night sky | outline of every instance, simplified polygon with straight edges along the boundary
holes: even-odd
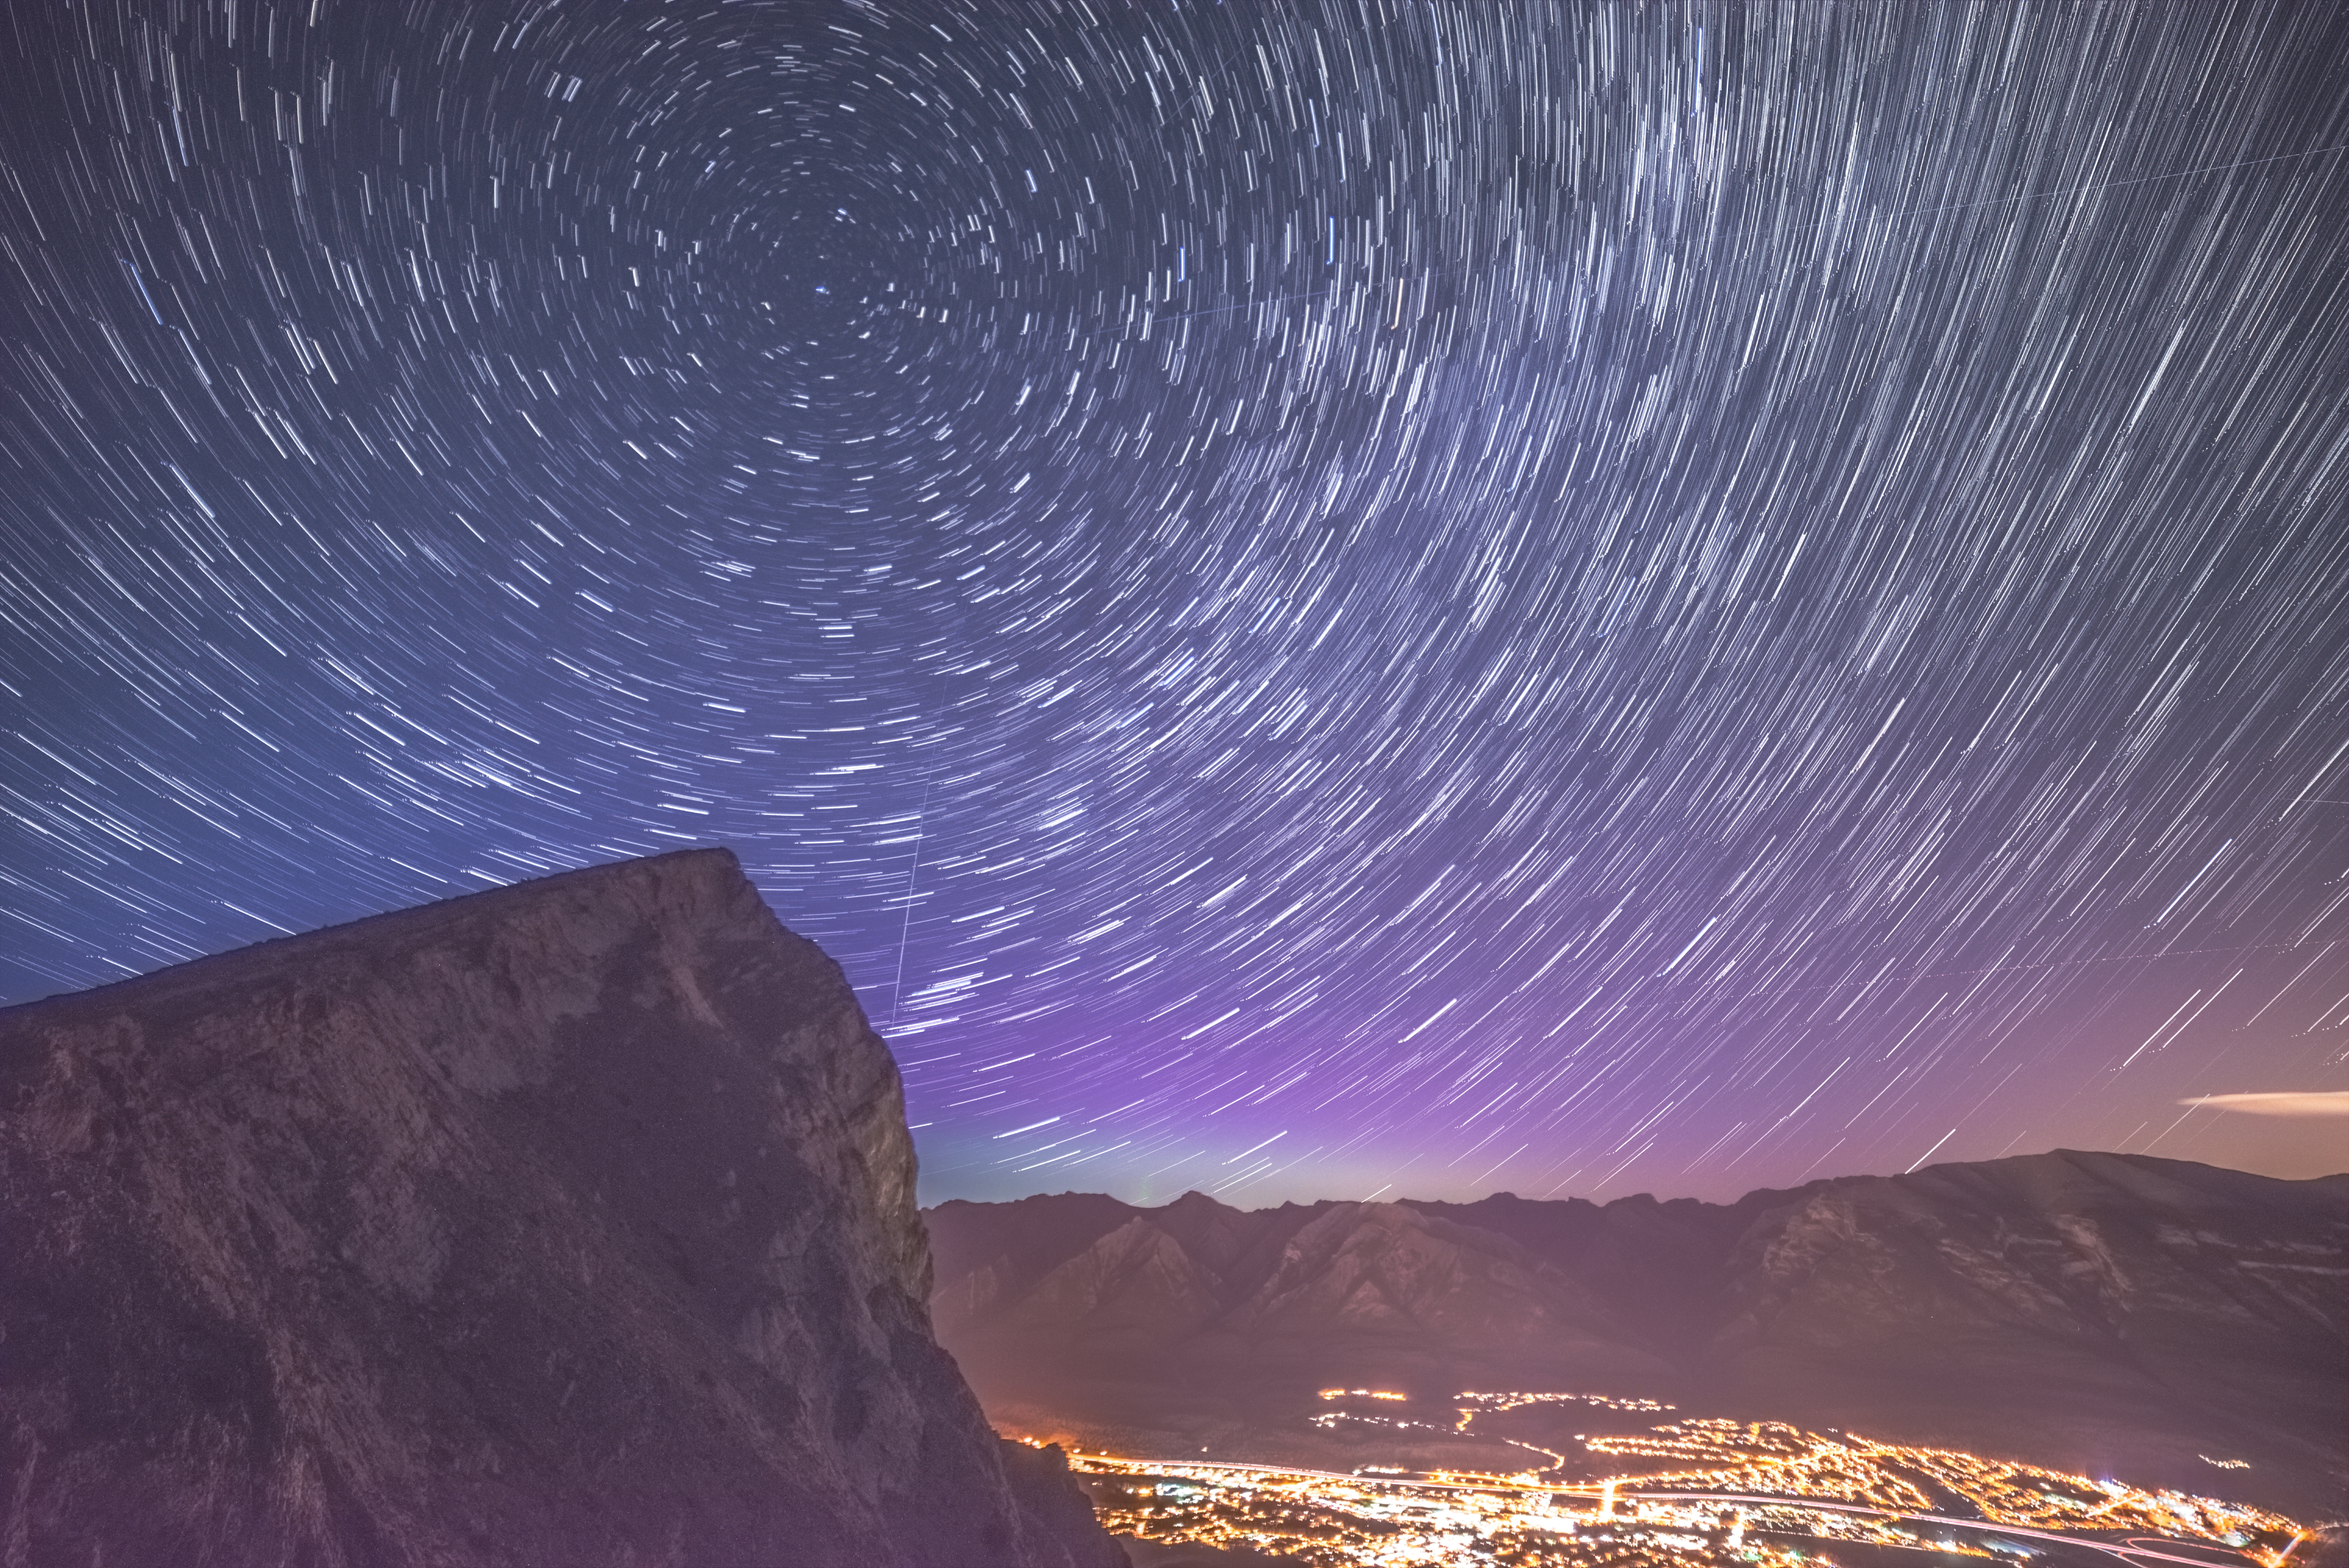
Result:
[[[2349,1089],[2349,19],[2338,4],[1593,5],[1327,0],[958,4],[47,0],[0,20],[0,1000],[27,1000],[299,930],[595,861],[703,843],[732,846],[782,919],[839,958],[905,1068],[928,1200],[1083,1188],[1135,1199],[1698,1193],[2065,1146],[2143,1150],[2298,1174],[2348,1165],[2342,1120],[2181,1106],[2194,1095]]]

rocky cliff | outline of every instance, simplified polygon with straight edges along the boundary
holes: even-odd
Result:
[[[2338,1513],[2349,1443],[2349,1176],[2293,1183],[2158,1158],[2062,1152],[1755,1193],[1727,1206],[1680,1201],[1325,1203],[1242,1212],[1195,1193],[1155,1210],[1075,1193],[1000,1204],[947,1203],[927,1213],[940,1264],[934,1305],[940,1335],[1002,1418],[1098,1441],[1347,1466],[1330,1432],[1306,1427],[1319,1387],[1376,1386],[1440,1400],[1464,1388],[1579,1390],[1669,1401],[1693,1414],[1772,1418],[1968,1449],[2328,1515]]]
[[[601,867],[295,937],[0,1014],[0,1557],[11,1564],[659,1564],[1111,1568],[1123,1561],[1059,1468],[1002,1450],[926,1318],[930,1268],[895,1068],[833,962],[778,923],[729,853],[710,850]]]

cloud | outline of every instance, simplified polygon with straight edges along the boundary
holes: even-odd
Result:
[[[2319,1117],[2349,1117],[2349,1091],[2289,1091],[2237,1093],[2205,1096],[2178,1101],[2183,1105],[2241,1111],[2268,1116]]]

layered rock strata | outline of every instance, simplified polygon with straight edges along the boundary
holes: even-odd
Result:
[[[1061,1471],[1006,1458],[926,1317],[930,1267],[896,1070],[835,964],[778,923],[730,853],[707,850],[599,867],[261,945],[102,988],[0,1012],[0,1493],[9,1564],[652,1564],[1113,1568],[1123,1560]]]

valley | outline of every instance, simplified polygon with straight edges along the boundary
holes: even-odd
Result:
[[[927,1210],[936,1264],[933,1321],[999,1429],[1092,1453],[1352,1475],[1365,1468],[1537,1478],[1556,1488],[1702,1470],[1738,1474],[1677,1489],[1777,1491],[1756,1479],[1795,1462],[1754,1437],[1731,1466],[1704,1420],[1754,1433],[1866,1434],[1871,1443],[2124,1482],[2148,1496],[2208,1497],[2300,1520],[2339,1517],[2349,1425],[2349,1177],[2288,1181],[2150,1157],[2061,1152],[1754,1192],[1731,1205],[1677,1200],[1326,1202],[1241,1212],[1195,1193],[1152,1209],[1081,1192]],[[1882,1494],[1895,1510],[1940,1511],[1931,1491]]]
[[[2115,1558],[2140,1568],[2283,1568],[2312,1532],[2298,1521],[2257,1507],[1977,1456],[1768,1423],[1692,1417],[1644,1425],[1656,1413],[1610,1397],[1555,1392],[1460,1393],[1443,1409],[1424,1409],[1392,1390],[1329,1389],[1317,1424],[1358,1424],[1367,1429],[1493,1438],[1549,1461],[1506,1473],[1365,1463],[1342,1470],[1079,1452],[1071,1460],[1105,1526],[1143,1542],[1263,1553],[1319,1568],[1627,1568],[1741,1563],[1779,1568],[1826,1562],[1857,1568],[1891,1553],[2081,1568]],[[1531,1429],[1563,1452],[1479,1429],[1530,1411],[1547,1418]],[[1603,1429],[1571,1435],[1549,1428],[1563,1420]]]

